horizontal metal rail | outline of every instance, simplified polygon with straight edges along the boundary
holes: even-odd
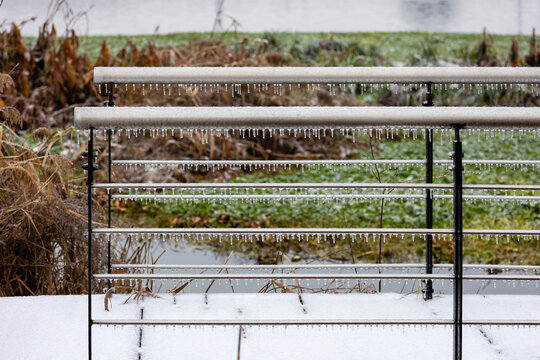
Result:
[[[293,167],[310,166],[321,166],[362,165],[425,165],[426,160],[113,160],[111,164],[119,166],[135,166],[139,165],[152,166],[166,166],[207,167],[250,167],[287,166]],[[442,160],[446,164],[451,164],[451,161]],[[537,164],[540,165],[540,160]]]
[[[296,234],[309,235],[314,234],[329,235],[340,234],[338,235],[357,234],[385,234],[392,235],[396,234],[425,235],[444,235],[453,234],[453,229],[389,228],[95,228],[92,232],[96,234],[181,234],[190,235],[199,234],[216,235],[220,234],[229,235],[261,235]],[[525,235],[540,236],[540,230],[524,229],[466,229],[462,232],[467,235],[506,235],[510,236]]]
[[[463,128],[481,129],[500,128],[518,128],[535,129],[540,127],[540,108],[535,107],[384,107],[372,107],[81,107],[75,108],[75,128],[80,129],[189,129],[199,129],[217,131],[237,130],[241,132],[252,129],[294,130],[301,131],[307,130],[346,129],[357,130],[378,128],[382,129],[405,128],[451,128],[458,125]]]
[[[156,189],[160,188],[177,189],[202,189],[231,188],[241,189],[245,188],[254,189],[322,189],[327,188],[350,189],[386,189],[390,188],[397,189],[453,189],[453,184],[437,184],[415,183],[233,183],[213,182],[211,183],[97,183],[93,185],[94,188],[117,189],[126,189],[130,188],[145,189]],[[531,190],[540,190],[540,185],[539,185]],[[498,186],[496,185],[485,185],[488,186]]]
[[[93,278],[100,280],[136,280],[145,279],[168,280],[232,280],[259,279],[264,280],[287,279],[333,279],[340,280],[363,279],[411,280],[420,280],[424,279],[441,280],[449,280],[454,279],[454,275],[434,274],[404,274],[354,273],[346,274],[340,273],[332,274],[312,273],[308,274],[304,273],[273,273],[269,274],[253,273],[203,274],[171,274],[152,274],[94,274]],[[476,275],[463,275],[463,280],[491,280],[514,281],[540,281],[540,275],[499,275],[480,274]]]
[[[112,195],[112,199],[129,200],[143,200],[166,201],[182,200],[187,201],[233,201],[237,200],[246,201],[287,200],[285,201],[318,200],[362,200],[385,199],[392,199],[396,200],[403,199],[425,199],[425,195],[400,194],[312,194],[308,195],[304,194],[256,195],[232,195],[224,194],[220,195],[210,194],[203,194],[165,195],[150,195]]]
[[[403,263],[401,264],[255,264],[251,265],[243,264],[236,264],[232,265],[226,264],[221,265],[217,264],[197,264],[193,265],[185,264],[112,264],[112,268],[121,269],[137,269],[168,270],[199,269],[218,270],[222,269],[233,270],[263,270],[302,269],[355,269],[359,268],[366,269],[397,269],[395,268],[425,269],[425,264],[418,263],[414,264]],[[511,270],[514,271],[540,271],[540,266],[526,265],[481,264],[464,264],[462,268],[469,269]],[[451,269],[454,264],[434,264],[433,268]]]
[[[94,83],[99,84],[117,83],[128,84],[304,84],[389,84],[397,83],[414,84],[438,83],[461,84],[465,83],[492,84],[540,84],[540,69],[532,67],[94,67]]]
[[[92,186],[97,189],[331,189],[335,188],[340,189],[453,189],[453,184],[401,183],[234,183],[212,182],[210,183],[97,183]],[[540,185],[515,185],[493,184],[467,184],[463,185],[463,190],[505,190],[528,191],[540,191]]]
[[[364,279],[397,279],[408,280],[423,279],[446,280],[453,279],[453,275],[433,274],[358,274],[354,273],[350,274],[304,274],[290,273],[282,274],[278,273],[266,274],[254,273],[242,274],[238,273],[222,274],[208,274],[203,274],[94,274],[93,278],[100,280],[110,279],[113,280],[133,280],[146,279],[169,280],[216,280],[223,279],[227,280],[232,279],[236,280],[253,279],[271,280],[274,279]],[[540,280],[540,275],[538,278],[533,280]],[[523,279],[527,281],[532,279]],[[510,278],[509,280],[517,280]]]
[[[285,201],[297,201],[310,200],[314,201],[321,200],[325,201],[330,200],[366,200],[381,199],[398,200],[425,199],[425,194],[336,194],[330,193],[328,194],[263,194],[259,195],[255,194],[193,194],[171,195],[148,194],[126,195],[112,195],[112,199],[127,200],[176,201],[174,200],[191,201],[272,201],[276,200]],[[503,201],[536,202],[540,201],[540,196],[515,196],[493,195],[464,195],[462,199],[477,201]],[[432,195],[432,199],[453,199],[453,195]]]
[[[193,167],[210,167],[222,168],[226,167],[257,168],[285,167],[324,166],[361,166],[384,165],[394,166],[413,165],[425,165],[427,160],[112,160],[112,165],[121,166],[163,166],[170,167],[174,166]],[[463,164],[468,165],[519,166],[540,166],[540,161],[530,160],[463,160]],[[434,164],[439,165],[452,165],[452,160],[434,160]]]
[[[506,166],[540,166],[540,160],[463,160],[463,165],[488,165],[499,166],[497,165]],[[434,160],[434,164],[449,165],[453,162],[452,161],[442,160]]]
[[[540,196],[516,196],[494,195],[464,195],[461,197],[465,200],[474,201],[497,201],[501,202],[503,201],[526,202],[536,202],[540,201]],[[434,195],[433,198],[446,199],[451,199],[454,197],[451,195]]]
[[[157,326],[161,325],[168,326],[271,326],[301,326],[305,325],[312,326],[352,326],[356,325],[375,326],[395,325],[412,326],[454,325],[454,320],[434,319],[428,319],[424,320],[414,319],[393,320],[381,319],[360,319],[356,320],[346,319],[326,319],[272,320],[238,320],[233,320],[92,320],[93,325],[116,326],[124,326],[128,325],[139,326]],[[463,320],[461,324],[469,326],[540,326],[540,320]]]
[[[464,190],[498,190],[521,191],[536,191],[540,190],[540,185],[516,185],[494,184],[464,184],[463,187]]]

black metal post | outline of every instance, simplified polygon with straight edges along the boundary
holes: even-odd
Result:
[[[92,193],[93,173],[95,169],[94,162],[93,135],[93,128],[90,128],[89,133],[88,147],[87,151],[83,153],[83,157],[87,157],[88,163],[83,165],[83,169],[87,170],[88,178],[87,176],[88,206],[88,279],[88,359],[91,360],[92,356],[92,279]]]
[[[462,324],[463,302],[463,209],[463,201],[462,194],[463,190],[462,183],[463,166],[462,162],[463,156],[462,144],[460,138],[460,126],[454,126],[455,133],[454,146],[454,152],[450,154],[453,159],[454,195],[453,193],[454,210],[454,288],[453,295],[454,293],[453,305],[454,327],[453,331],[454,335],[453,360],[462,360]]]
[[[112,174],[111,170],[112,166],[111,145],[112,130],[108,128],[107,132],[108,146],[108,183],[112,183]],[[110,234],[107,240],[107,270],[108,274],[112,274],[111,257],[111,247]],[[109,83],[108,99],[104,104],[109,107],[115,105],[113,98],[113,84]],[[111,228],[111,211],[112,195],[110,190],[108,193],[108,228]],[[111,287],[111,282],[110,278],[107,282],[107,288],[110,289]]]
[[[426,183],[429,184],[433,183],[433,129],[426,129]],[[432,274],[433,270],[433,255],[432,251],[433,243],[433,235],[429,233],[426,237],[426,251],[425,255],[426,267],[426,274]],[[426,189],[426,229],[433,229],[433,198],[431,189]],[[421,105],[428,107],[434,106],[432,88],[432,82],[427,82],[426,101]],[[432,299],[433,291],[432,279],[427,279],[425,283],[424,296],[424,300],[428,300]]]

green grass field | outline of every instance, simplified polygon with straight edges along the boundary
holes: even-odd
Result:
[[[345,43],[351,50],[351,57],[346,59],[351,65],[374,62],[373,55],[378,55],[388,61],[410,65],[421,64],[435,60],[441,60],[451,63],[462,63],[475,54],[482,38],[481,34],[456,34],[399,32],[395,33],[235,33],[230,32],[225,34],[215,33],[181,33],[161,35],[113,36],[103,36],[81,37],[80,50],[87,52],[90,58],[96,60],[103,41],[106,41],[112,53],[115,53],[123,47],[128,39],[139,48],[144,47],[149,40],[158,47],[173,46],[180,46],[199,39],[214,39],[222,41],[233,46],[246,37],[250,44],[259,38],[268,42],[269,50],[288,55],[287,61],[293,62],[309,60],[313,61],[312,65],[332,65],[321,63],[325,55],[313,58],[313,54],[322,54],[320,43],[323,42],[327,49],[336,49]],[[503,63],[507,60],[513,38],[519,42],[520,53],[528,53],[530,36],[489,35],[494,53],[499,62]],[[301,54],[307,54],[307,58],[302,58]]]
[[[407,32],[385,33],[229,33],[181,33],[158,35],[81,36],[79,51],[86,52],[92,61],[96,60],[103,42],[106,41],[112,54],[117,53],[129,40],[139,48],[144,48],[149,41],[158,47],[179,46],[201,39],[213,39],[222,41],[233,47],[245,38],[250,43],[264,41],[268,45],[268,49],[286,55],[286,61],[290,63],[300,62],[315,65],[331,65],[332,61],[345,62],[352,66],[372,63],[378,59],[397,64],[420,65],[439,60],[450,63],[461,64],[468,61],[477,54],[479,45],[482,39],[482,34],[456,34]],[[529,52],[530,36],[518,36],[489,34],[493,56],[503,65],[507,60],[513,38],[518,41],[521,57]],[[339,49],[344,44],[350,53],[349,57],[336,59],[328,56],[329,50]],[[36,38],[26,37],[24,42],[31,45]]]

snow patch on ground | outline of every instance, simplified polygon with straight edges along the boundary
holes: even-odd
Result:
[[[148,326],[141,328],[137,326],[114,327],[94,326],[93,331],[93,347],[94,359],[134,360],[140,358],[144,360],[191,359],[237,359],[240,348],[240,359],[329,359],[448,359],[452,358],[452,328],[448,326],[415,327],[411,326],[381,326],[377,327],[349,326],[318,327],[246,326],[208,327]],[[93,319],[100,319],[198,319],[450,319],[452,315],[452,296],[443,296],[427,302],[415,295],[388,294],[301,294],[233,294],[187,294],[177,295],[161,294],[158,299],[146,297],[138,302],[131,300],[124,304],[126,295],[114,295],[110,312],[104,311],[103,295],[93,295]],[[87,352],[87,296],[0,297],[0,341],[3,359],[85,359]],[[464,330],[464,359],[540,359],[540,327],[523,327],[467,326]],[[469,295],[464,297],[464,319],[540,319],[540,296],[528,295],[499,295],[481,296]]]

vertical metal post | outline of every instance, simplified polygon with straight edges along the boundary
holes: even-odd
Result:
[[[463,156],[462,144],[460,138],[460,126],[454,126],[455,134],[453,151],[450,155],[453,159],[454,195],[453,193],[454,213],[454,276],[453,283],[454,289],[453,293],[454,297],[453,302],[453,318],[454,322],[453,326],[454,344],[453,351],[454,353],[453,360],[462,360],[462,324],[463,302],[463,215],[462,180],[463,166],[462,162]]]
[[[433,129],[426,129],[426,183],[429,184],[433,183]],[[433,237],[432,233],[431,234],[426,235],[426,250],[425,254],[426,268],[426,274],[432,274],[433,270],[433,253],[432,255]],[[433,202],[432,189],[426,189],[426,229],[433,229]],[[432,83],[428,81],[427,85],[426,98],[422,105],[428,107],[434,106],[433,102]],[[432,279],[427,279],[425,283],[424,296],[424,300],[428,300],[432,299],[433,290]]]
[[[88,147],[87,152],[83,153],[83,156],[87,157],[88,163],[83,165],[83,169],[87,170],[88,174],[87,180],[88,202],[88,359],[92,360],[92,189],[94,166],[93,132],[93,128],[90,128],[89,133]]]
[[[108,183],[112,183],[112,174],[111,170],[112,166],[111,145],[112,130],[108,128],[107,132],[108,146]],[[111,258],[111,238],[109,233],[107,241],[107,273],[110,274],[112,273]],[[115,105],[113,98],[113,83],[109,83],[108,99],[104,104],[109,107]],[[111,228],[111,211],[112,195],[110,190],[108,193],[108,228]],[[107,281],[107,288],[110,289],[111,287],[111,281],[109,278]]]

